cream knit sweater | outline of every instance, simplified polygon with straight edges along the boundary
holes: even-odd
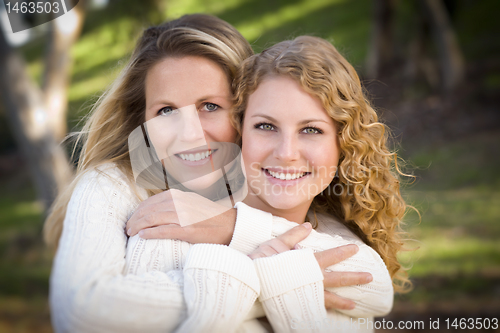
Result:
[[[363,317],[371,320],[374,315],[384,315],[391,310],[393,294],[391,280],[382,259],[341,224],[325,216],[320,216],[320,227],[300,244],[304,249],[290,251],[271,257],[252,261],[247,255],[263,242],[288,230],[296,224],[238,203],[238,217],[231,245],[192,244],[174,240],[145,240],[135,237],[128,239],[125,233],[125,225],[140,201],[127,184],[125,176],[111,164],[96,170],[87,172],[78,183],[68,206],[63,232],[54,262],[50,284],[50,300],[53,326],[56,332],[260,332],[266,331],[255,318],[266,315],[276,332],[319,331],[331,331],[335,324],[345,332],[357,331],[356,320],[351,325],[351,317]],[[367,285],[331,289],[340,296],[356,300],[356,310],[340,312],[324,310],[322,274],[313,252],[355,242],[361,250],[354,256],[328,269],[340,271],[368,271],[375,279]],[[349,323],[339,327],[339,322]],[[147,194],[139,193],[144,199]]]

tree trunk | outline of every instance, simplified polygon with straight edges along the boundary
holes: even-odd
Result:
[[[72,177],[73,171],[63,148],[59,143],[66,133],[66,121],[67,93],[71,66],[70,49],[80,34],[84,16],[83,3],[79,5],[53,23],[53,29],[46,59],[46,69],[44,77],[44,92],[39,88],[28,75],[25,62],[21,56],[10,47],[1,31],[0,33],[0,96],[4,104],[7,117],[14,137],[29,166],[39,199],[47,210],[53,202],[59,190],[65,186]]]
[[[376,78],[380,77],[382,71],[387,68],[393,58],[393,40],[394,20],[395,0],[374,0],[373,3],[372,29],[369,52],[367,59],[367,76],[371,78]]]
[[[430,35],[429,22],[422,11],[416,10],[416,20],[415,33],[409,44],[409,52],[405,69],[405,79],[412,84],[414,84],[421,78],[426,80],[430,88],[434,91],[440,88],[439,66],[437,60],[430,54],[432,54],[429,48],[429,33]]]
[[[438,52],[441,71],[443,88],[445,92],[451,92],[463,81],[465,72],[464,59],[457,40],[455,33],[451,24],[449,16],[441,0],[425,0],[421,2],[425,11],[428,16],[432,33],[434,37]]]
[[[47,108],[48,119],[54,135],[57,141],[62,141],[67,133],[67,123],[66,119],[68,99],[67,98],[71,72],[72,62],[72,58],[70,52],[71,47],[79,38],[83,25],[85,13],[84,8],[84,4],[81,3],[63,16],[58,18],[54,23],[50,43],[46,53],[44,74],[43,79],[43,89],[45,104]]]
[[[42,93],[27,74],[24,61],[7,43],[2,33],[0,37],[0,71],[2,75],[0,79],[0,91],[9,123],[15,140],[27,162],[37,190],[39,200],[48,208],[54,200],[59,187],[66,183],[71,174],[70,166],[63,148],[58,145],[48,124],[47,115],[44,105]]]

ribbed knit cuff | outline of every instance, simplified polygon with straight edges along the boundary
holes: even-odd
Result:
[[[323,280],[323,275],[320,267],[311,249],[303,249],[301,250],[292,250],[270,257],[255,259],[254,262],[260,281],[261,291],[259,299],[262,302],[268,299],[285,293],[303,286],[311,284]]]
[[[271,239],[272,225],[273,219],[271,214],[251,207],[239,201],[235,206],[237,209],[237,216],[234,233],[229,247],[233,248],[246,255],[250,254],[261,244]]]
[[[247,256],[239,252],[224,245],[214,244],[196,244],[189,250],[184,268],[184,271],[191,269],[204,269],[217,271],[225,273],[241,281],[250,287],[259,295],[260,289],[260,284],[252,260]]]

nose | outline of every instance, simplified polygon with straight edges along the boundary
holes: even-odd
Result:
[[[285,133],[280,136],[274,150],[274,157],[282,161],[286,162],[293,161],[297,160],[300,156],[300,149],[298,141],[295,135],[291,133],[287,134]]]
[[[182,123],[179,127],[180,132],[179,137],[182,141],[186,142],[193,143],[200,146],[206,145],[205,134],[202,126],[200,120],[196,107],[193,105],[181,109],[180,112],[182,119]]]

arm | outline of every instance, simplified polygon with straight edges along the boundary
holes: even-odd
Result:
[[[376,252],[331,217],[321,214],[321,224],[328,226],[323,234],[313,230],[307,238],[299,243],[301,248],[310,248],[317,252],[349,244],[356,244],[359,248],[358,253],[326,269],[327,272],[369,272],[373,278],[368,284],[349,285],[330,288],[325,289],[340,297],[354,301],[355,305],[354,309],[336,309],[344,314],[355,317],[380,316],[386,315],[391,311],[393,302],[393,292],[392,281],[384,262]],[[242,203],[236,205],[238,211],[237,220],[232,240],[230,246],[235,248],[244,253],[251,253],[261,244],[268,240],[284,233],[292,228],[297,224],[250,207]],[[340,236],[334,233],[339,230]]]
[[[309,249],[289,251],[270,257],[253,260],[261,283],[261,294],[259,298],[263,305],[267,317],[275,332],[298,332],[295,323],[323,321],[327,316],[323,295],[323,275],[320,268],[316,262],[313,251]],[[307,331],[318,331],[313,328]]]
[[[234,332],[245,320],[260,291],[259,281],[251,259],[235,250],[222,245],[206,244],[196,244],[191,249],[184,270],[185,278],[184,289],[188,312],[187,318],[176,332]],[[211,281],[215,283],[211,287],[207,286]]]
[[[356,254],[332,265],[331,264],[325,265],[327,272],[369,272],[374,279],[370,282],[365,284],[345,286],[341,286],[325,289],[341,297],[353,300],[355,304],[354,309],[337,309],[337,311],[352,317],[359,317],[382,316],[388,314],[392,308],[394,290],[393,292],[392,280],[386,267],[384,262],[375,250],[365,244],[344,226],[331,217],[324,215],[320,215],[320,226],[326,226],[321,229],[324,232],[318,232],[314,229],[309,236],[298,244],[300,248],[308,248],[314,250],[316,253],[341,246],[350,244],[354,244],[358,246],[359,250]],[[273,235],[280,235],[293,228],[297,224],[278,218],[274,218],[273,231]]]
[[[322,296],[324,287],[322,283],[323,277],[321,260],[309,249],[290,251],[290,249],[295,248],[297,243],[307,237],[311,231],[311,226],[308,222],[295,227],[279,236],[262,244],[248,256],[253,260],[261,282],[261,292],[260,299],[262,303],[267,317],[276,332],[292,332],[305,329],[309,331],[323,331],[322,326],[314,327],[307,326],[302,328],[302,323],[322,323],[327,316]]]
[[[228,210],[224,213],[213,218],[211,213],[207,215],[207,220],[183,227],[179,226],[175,212],[176,207],[173,203],[171,191],[166,191],[144,200],[127,223],[128,234],[132,236],[140,232],[141,238],[150,239],[177,239],[193,243],[208,243],[225,244],[245,254],[249,254],[261,244],[277,235],[275,228],[285,223],[285,227],[290,222],[262,211],[250,207],[242,203],[236,205],[237,209]],[[324,286],[328,288],[364,284],[372,280],[370,273],[350,272],[324,272],[325,279]],[[328,309],[352,309],[356,305],[353,301],[340,297],[333,293],[325,291],[325,304]],[[191,207],[195,217],[204,212],[206,205],[217,205],[216,203],[210,202],[198,207]],[[213,206],[209,212],[219,209]],[[331,261],[337,262],[333,256]]]
[[[63,232],[55,259],[51,276],[50,293],[50,300],[53,324],[56,331],[64,332],[109,331],[145,331],[152,332],[173,330],[184,316],[185,308],[182,287],[182,276],[175,271],[167,273],[155,272],[138,275],[123,275],[127,239],[124,229],[129,209],[137,205],[137,201],[127,185],[123,175],[116,169],[108,169],[105,175],[96,171],[91,171],[84,175],[75,188],[67,209]]]
[[[370,283],[362,285],[337,287],[325,289],[341,297],[353,300],[356,305],[354,309],[350,310],[337,310],[352,317],[384,316],[392,311],[394,292],[391,278],[385,264],[379,255],[370,247],[365,244],[357,244],[360,250],[357,254],[344,261],[326,268],[326,272],[356,272],[363,271],[371,273],[373,279]]]
[[[239,201],[235,206],[237,213],[233,235],[229,246],[247,255],[251,253],[263,243],[271,239],[272,238],[273,224],[274,222],[272,214],[251,207]]]
[[[337,263],[342,262],[354,253],[358,252],[358,245],[348,245],[334,248],[313,254],[311,259],[312,249],[290,250],[297,247],[299,240],[307,238],[300,243],[306,242],[311,239],[306,237],[310,231],[310,223],[305,223],[294,227],[273,239],[262,244],[253,252],[249,255],[254,261],[261,283],[261,298],[266,314],[274,329],[281,332],[290,332],[299,330],[308,332],[329,331],[339,325],[349,330],[351,318],[350,314],[342,313],[335,311],[326,312],[318,288],[322,292],[323,284],[321,286],[322,272],[327,266],[332,265],[332,257],[338,256]],[[304,251],[309,251],[309,255]]]

